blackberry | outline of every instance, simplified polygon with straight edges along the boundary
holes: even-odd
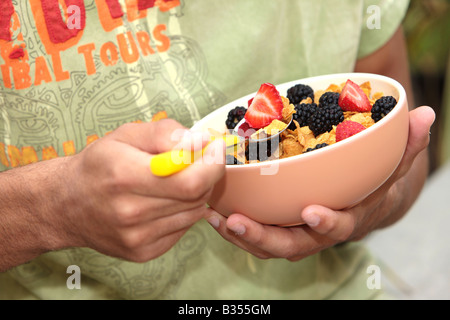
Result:
[[[320,97],[319,102],[319,106],[322,107],[332,104],[338,104],[339,98],[340,98],[340,94],[336,92],[326,92]]]
[[[279,136],[276,138],[270,139],[266,141],[262,142],[249,142],[245,150],[245,156],[248,161],[252,160],[265,161],[272,155],[272,152],[276,150],[279,144],[280,140]],[[272,150],[272,145],[275,148]]]
[[[311,116],[313,114],[317,111],[318,106],[314,103],[310,104],[299,104],[295,105],[295,110],[297,112],[293,114],[293,120],[295,120],[299,123],[300,127],[307,126],[308,124],[308,120]],[[295,130],[296,126],[294,122],[292,122],[288,128],[291,130]]]
[[[237,158],[232,155],[228,154],[227,156],[226,154],[226,164],[229,165],[239,165],[244,164],[237,159]]]
[[[372,114],[371,116],[374,121],[377,122],[383,118],[385,116],[396,106],[397,102],[395,98],[391,96],[383,96],[374,103],[371,110]]]
[[[290,103],[295,105],[300,103],[303,100],[309,97],[314,101],[314,92],[312,88],[310,86],[302,84],[298,84],[288,89],[286,98],[287,97],[289,99]]]
[[[344,114],[341,108],[336,104],[325,105],[325,106],[321,108],[317,108],[317,112],[310,117],[308,121],[308,125],[309,127],[316,137],[321,134],[327,132],[332,131],[333,125],[337,125],[344,121]]]
[[[239,122],[243,119],[245,115],[247,110],[244,106],[238,106],[231,110],[230,110],[227,116],[225,123],[228,129],[234,129]]]
[[[313,148],[309,148],[305,151],[304,152],[304,153],[313,151],[327,146],[329,145],[326,143],[321,143],[323,144],[318,144]]]

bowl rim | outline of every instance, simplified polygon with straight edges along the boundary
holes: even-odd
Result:
[[[242,165],[225,165],[227,170],[238,171],[253,168],[261,168],[267,166],[273,165],[274,162],[282,163],[294,161],[300,158],[315,157],[325,152],[329,152],[334,149],[349,143],[356,139],[362,139],[365,135],[369,134],[386,122],[396,114],[401,112],[401,108],[395,108],[406,103],[406,92],[403,86],[396,80],[386,76],[377,74],[356,72],[352,73],[340,73],[309,77],[286,82],[274,85],[277,89],[282,86],[294,85],[302,82],[303,81],[311,83],[320,80],[324,80],[336,78],[346,78],[355,81],[361,80],[368,81],[375,80],[387,83],[397,90],[398,94],[397,106],[383,118],[370,127],[355,135],[331,145],[314,151],[314,152],[300,154],[286,158],[280,159],[275,159],[262,162]],[[216,112],[238,100],[245,100],[255,95],[256,91],[229,102],[201,119],[206,121],[208,117],[213,117]]]

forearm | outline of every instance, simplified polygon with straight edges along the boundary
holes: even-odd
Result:
[[[0,216],[0,272],[26,262],[47,251],[58,248],[62,245],[57,232],[63,222],[62,216],[58,214],[49,214],[57,212],[62,213],[63,207],[62,205],[66,188],[62,182],[61,176],[65,158],[56,159],[33,164],[0,173],[0,201],[1,205]]]
[[[402,28],[399,28],[388,43],[372,55],[360,60],[355,67],[355,71],[375,73],[390,77],[398,81],[402,84],[406,91],[410,110],[416,109],[411,80],[406,43]],[[392,185],[380,205],[380,210],[385,213],[388,212],[387,218],[382,221],[378,226],[379,229],[390,225],[394,223],[404,216],[411,207],[421,191],[427,178],[429,169],[428,150],[424,149],[416,158],[409,171],[404,170],[403,176]],[[428,144],[428,139],[425,141],[420,141],[425,149]]]

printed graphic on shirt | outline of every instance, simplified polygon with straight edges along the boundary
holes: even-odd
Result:
[[[74,154],[124,123],[154,121],[167,117],[175,118],[188,127],[199,117],[198,106],[208,106],[212,111],[224,101],[223,94],[207,83],[208,67],[198,43],[180,33],[177,20],[183,17],[184,1],[176,0],[139,1],[135,0],[38,0],[19,1],[5,0],[0,3],[0,171],[43,160]],[[92,277],[112,287],[121,297],[136,298],[174,297],[179,283],[183,277],[186,261],[204,248],[205,236],[200,228],[194,227],[163,257],[144,264],[135,264],[108,257],[94,251],[80,248],[49,253],[11,271],[11,275],[23,285],[31,290],[42,281],[65,287],[66,276],[45,259],[56,257],[68,265],[75,264],[81,266],[82,277]],[[81,28],[68,29],[69,21]],[[71,20],[78,11],[78,21]],[[68,14],[70,6],[75,13]]]
[[[197,255],[204,249],[207,242],[204,232],[198,225],[194,225],[174,246],[171,250],[161,257],[145,263],[134,263],[105,256],[93,250],[85,248],[75,248],[49,253],[26,264],[21,265],[8,272],[26,288],[33,290],[43,284],[52,286],[52,290],[62,290],[63,294],[67,292],[66,284],[67,274],[64,270],[70,265],[80,266],[81,271],[81,291],[90,291],[88,277],[106,285],[110,289],[102,292],[105,296],[95,296],[101,298],[115,299],[119,298],[134,299],[176,299],[177,290],[185,275],[186,264],[188,260]],[[56,268],[54,261],[59,261]]]
[[[197,43],[180,32],[177,19],[182,19],[184,2],[179,0],[33,0],[14,2],[7,0],[1,2],[0,45],[0,170],[79,152],[88,144],[127,122],[139,122],[160,119],[162,115],[176,119],[188,127],[201,117],[198,111],[199,107],[212,111],[224,102],[223,94],[207,82],[207,64]]]

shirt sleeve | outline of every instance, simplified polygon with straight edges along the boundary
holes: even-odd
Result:
[[[364,4],[363,13],[364,17],[358,54],[358,58],[362,58],[371,54],[381,47],[390,39],[401,24],[409,7],[409,0],[364,0]]]

